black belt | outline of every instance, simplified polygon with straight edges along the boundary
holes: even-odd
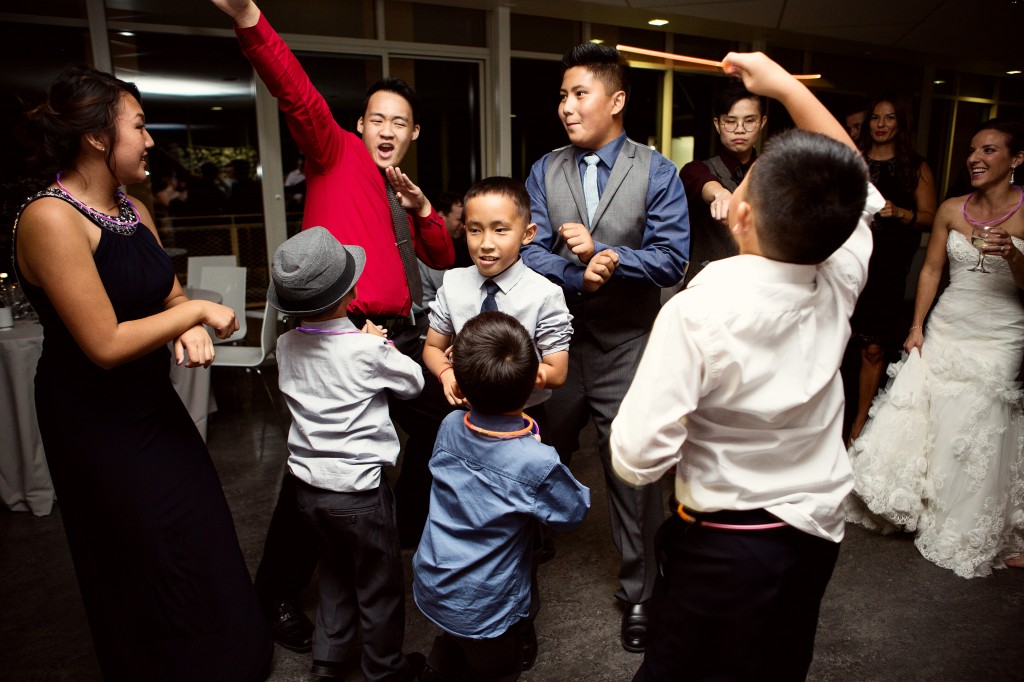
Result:
[[[357,311],[351,311],[347,315],[356,327],[361,329],[364,325],[367,318],[375,324],[388,330],[392,331],[411,324],[409,316],[369,317],[362,313]]]
[[[788,524],[763,509],[743,510],[726,510],[714,512],[698,512],[690,509],[672,499],[674,513],[685,522],[693,525],[706,527],[711,529],[737,531],[751,531],[772,530],[784,527]]]

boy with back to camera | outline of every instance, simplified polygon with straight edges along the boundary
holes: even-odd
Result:
[[[841,503],[852,487],[852,471],[842,440],[843,387],[837,371],[850,333],[849,318],[865,281],[871,248],[870,220],[884,202],[867,180],[866,168],[847,133],[810,91],[763,54],[728,54],[723,67],[728,74],[740,76],[750,91],[775,98],[786,106],[798,128],[774,139],[734,193],[728,216],[741,255],[713,262],[661,310],[636,376],[612,426],[612,461],[618,475],[634,486],[656,480],[676,465],[674,513],[659,530],[660,569],[652,598],[646,655],[634,680],[707,680],[804,680],[811,661],[820,602],[836,562],[844,529]]]
[[[571,530],[581,523],[590,505],[589,490],[577,481],[552,447],[541,444],[536,423],[522,411],[542,373],[531,336],[521,324],[503,312],[484,312],[466,322],[455,341],[451,357],[460,392],[469,402],[471,411],[453,410],[441,425],[430,465],[433,481],[428,519],[413,562],[413,596],[421,612],[444,631],[435,640],[422,680],[485,680],[489,682],[511,682],[532,665],[538,650],[533,622],[540,607],[535,563],[531,561],[537,521],[557,531]]]
[[[537,227],[530,222],[530,199],[522,182],[506,177],[490,177],[475,183],[466,194],[464,201],[464,221],[467,243],[474,266],[447,271],[431,307],[430,322],[423,353],[424,363],[442,384],[445,396],[451,405],[464,405],[466,400],[461,396],[446,350],[467,321],[481,312],[497,310],[511,315],[525,327],[535,342],[540,358],[540,370],[537,387],[525,404],[532,416],[545,426],[543,403],[551,394],[551,389],[563,385],[568,369],[568,351],[572,334],[571,317],[561,288],[528,268],[520,258],[520,247],[532,241]]]
[[[280,337],[276,350],[280,385],[293,419],[288,438],[288,471],[295,479],[297,509],[319,536],[320,556],[319,598],[312,647],[314,676],[340,680],[345,655],[361,629],[363,649],[362,670],[366,680],[414,680],[424,662],[421,653],[404,657],[404,584],[395,517],[395,498],[381,468],[394,465],[399,453],[399,439],[388,415],[388,390],[404,400],[417,396],[424,386],[420,365],[396,349],[386,337],[386,330],[367,320],[360,331],[347,316],[347,308],[356,297],[356,284],[365,263],[365,252],[360,246],[343,246],[324,227],[312,227],[285,241],[274,254],[268,300],[280,312],[300,318],[300,326]]]

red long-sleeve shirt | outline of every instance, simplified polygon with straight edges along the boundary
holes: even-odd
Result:
[[[307,194],[302,227],[324,226],[342,243],[358,245],[366,250],[366,264],[357,286],[358,297],[349,308],[371,317],[405,315],[410,311],[411,299],[395,236],[390,209],[382,175],[361,139],[338,125],[322,95],[317,91],[294,55],[262,14],[255,27],[235,29],[243,52],[279,103],[293,137],[306,159]],[[410,229],[417,256],[427,264],[437,269],[450,267],[454,261],[454,247],[442,219],[433,208],[426,218],[410,215]]]

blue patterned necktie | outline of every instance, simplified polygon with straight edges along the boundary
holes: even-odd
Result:
[[[498,311],[498,307],[496,302],[495,295],[499,291],[499,287],[492,279],[488,279],[485,281],[486,295],[481,305],[480,312]]]
[[[592,227],[593,218],[600,200],[598,186],[598,174],[597,165],[600,161],[599,155],[591,153],[584,156],[583,159],[587,166],[585,170],[583,181],[583,188],[584,196],[588,218],[588,222]]]

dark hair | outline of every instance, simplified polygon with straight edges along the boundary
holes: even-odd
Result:
[[[605,87],[608,95],[621,90],[625,92],[627,104],[630,96],[629,68],[617,49],[606,46],[588,42],[576,46],[565,53],[562,62],[562,77],[570,68],[581,67],[591,72]]]
[[[46,102],[28,113],[33,132],[38,139],[36,151],[30,161],[34,169],[51,176],[55,172],[72,167],[80,151],[81,138],[87,134],[105,134],[109,139],[105,154],[106,164],[113,174],[111,159],[118,137],[116,123],[123,94],[128,93],[141,104],[141,97],[137,86],[105,73],[80,64],[65,68],[50,87]]]
[[[973,132],[972,137],[985,130],[994,130],[1004,134],[1008,137],[1007,144],[1011,157],[1024,150],[1024,123],[995,118],[984,122]]]
[[[402,79],[392,77],[388,77],[379,80],[372,84],[368,89],[364,98],[362,108],[363,115],[365,116],[371,97],[376,93],[381,91],[390,92],[398,95],[407,101],[411,109],[412,117],[411,123],[414,125],[418,122],[419,101],[415,92],[411,86]]]
[[[871,119],[877,106],[883,102],[891,103],[896,116],[897,128],[894,144],[897,177],[902,188],[909,194],[913,194],[919,182],[920,170],[923,159],[914,151],[913,136],[913,117],[910,99],[900,94],[891,92],[880,94],[871,101],[865,110],[865,119],[862,125],[857,145],[866,158],[873,145],[871,129]]]
[[[531,221],[531,204],[529,195],[523,182],[509,177],[499,176],[493,176],[474,183],[467,192],[464,199],[465,206],[471,199],[481,195],[496,194],[509,199],[513,203],[516,216],[524,220],[527,225]]]
[[[464,204],[464,199],[463,195],[457,192],[447,191],[442,193],[432,202],[435,209],[440,213],[447,213],[451,211],[452,207],[456,204]]]
[[[867,193],[867,174],[863,159],[850,147],[824,135],[801,130],[791,130],[774,137],[749,173],[748,199],[756,214],[757,235],[763,255],[774,260],[802,264],[816,264],[825,260],[849,238],[862,213]]]
[[[469,320],[455,338],[452,356],[454,371],[459,388],[475,410],[485,414],[505,414],[522,410],[534,387],[539,363],[536,349],[528,332],[516,319],[504,313],[494,311],[481,313]]]
[[[734,80],[719,91],[714,98],[714,118],[720,118],[728,113],[737,102],[746,99],[755,99],[758,103],[760,115],[763,117],[767,115],[767,102],[765,98],[752,93],[745,87],[741,81]]]

